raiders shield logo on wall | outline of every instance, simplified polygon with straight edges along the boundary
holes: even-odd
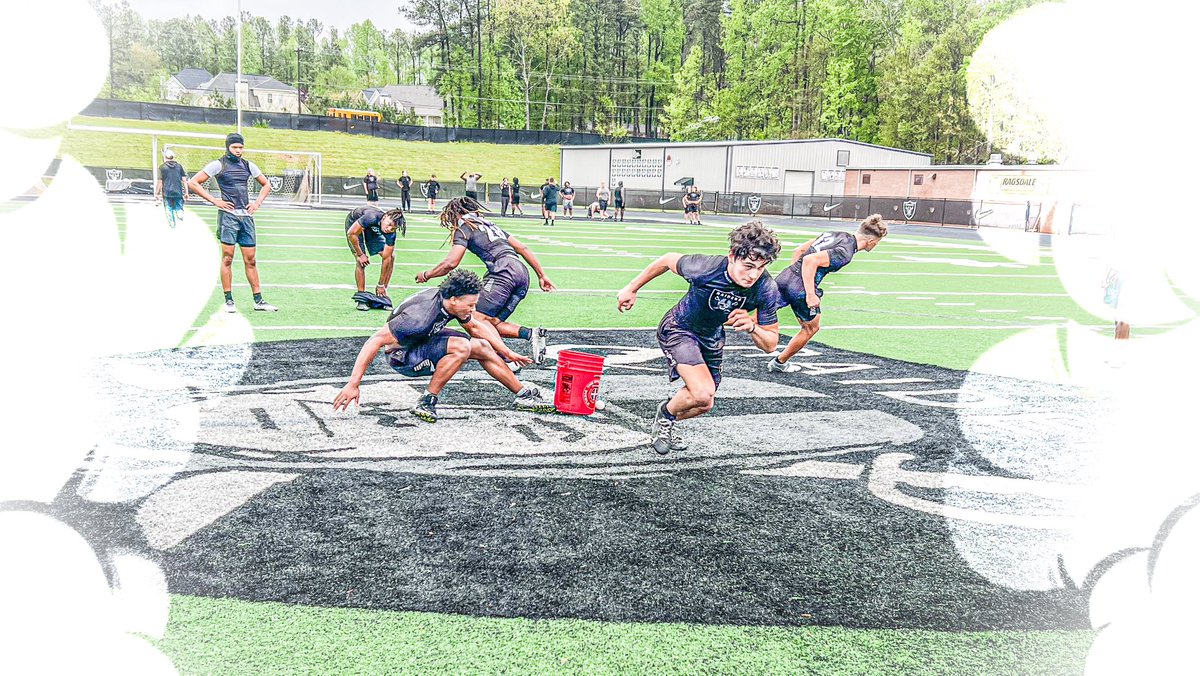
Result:
[[[123,174],[122,170],[118,169],[107,169],[106,172],[107,179],[110,181],[116,181],[121,180]]]
[[[917,204],[916,200],[908,200],[903,203],[903,211],[905,220],[912,220],[915,216]]]
[[[750,195],[747,200],[747,205],[748,211],[752,214],[757,214],[761,206],[761,199],[760,195]]]
[[[281,177],[272,176],[268,178],[269,185],[272,191],[278,191],[282,189],[283,185],[283,178]]]

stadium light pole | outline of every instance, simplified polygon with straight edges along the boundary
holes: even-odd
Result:
[[[242,89],[241,85],[242,77],[242,17],[241,0],[238,0],[237,7],[237,71],[235,83],[235,94],[237,114],[237,133],[240,135],[242,131],[242,104],[241,95]]]

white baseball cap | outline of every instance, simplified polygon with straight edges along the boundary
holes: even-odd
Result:
[[[175,158],[175,153],[172,149],[168,148],[163,151],[163,156],[167,159],[171,159]]]

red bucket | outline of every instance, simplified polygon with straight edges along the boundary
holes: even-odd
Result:
[[[562,413],[589,415],[595,412],[597,395],[605,357],[588,353],[566,350],[558,352],[558,358],[554,403],[557,410]]]

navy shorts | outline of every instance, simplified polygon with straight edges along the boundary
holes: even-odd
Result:
[[[519,191],[514,191],[511,200],[512,204],[519,205],[521,202],[521,195]]]
[[[386,247],[395,245],[395,232],[388,234],[383,234],[382,232],[364,228],[360,234],[359,239],[360,247],[370,255],[379,255]],[[348,214],[346,218],[345,229],[347,234],[353,222],[352,217]],[[353,252],[353,249],[347,240],[347,245]]]
[[[598,200],[599,206],[601,211],[606,211],[608,207],[608,200]]]
[[[699,204],[685,204],[684,209],[685,213],[699,213]]]
[[[619,209],[623,209],[625,208],[625,204],[624,200],[615,200],[614,203],[614,208]]]
[[[366,199],[368,201],[375,202],[379,201],[379,196],[377,190],[369,190]]]
[[[524,264],[514,256],[502,256],[493,265],[492,270],[485,275],[482,281],[483,285],[476,308],[479,313],[504,321],[508,319],[528,292],[530,281],[528,271]]]
[[[545,203],[544,207],[547,211],[552,212],[557,212],[558,204],[554,201],[549,201]]]
[[[676,367],[680,364],[689,365],[707,365],[715,385],[719,387],[721,380],[721,372],[725,339],[723,331],[715,342],[711,340],[704,340],[692,331],[678,324],[669,312],[660,323],[657,333],[657,338],[667,363],[669,380],[672,382],[680,378]]]
[[[448,352],[448,342],[450,338],[455,337],[469,338],[466,334],[454,330],[445,329],[427,339],[404,346],[388,355],[389,365],[397,372],[403,375],[412,377],[427,376],[433,373],[437,364]]]
[[[169,194],[164,196],[164,204],[167,209],[175,211],[183,210],[184,205],[184,197],[180,194],[173,195]]]
[[[799,264],[793,264],[780,273],[775,279],[782,299],[786,305],[790,307],[799,321],[804,322],[812,321],[817,315],[808,305],[801,275],[796,270]],[[823,297],[823,290],[818,287],[816,291],[818,297]]]
[[[256,247],[256,235],[255,224],[252,216],[240,216],[221,210],[219,213],[218,238],[221,243],[227,245],[237,245],[243,247]]]

